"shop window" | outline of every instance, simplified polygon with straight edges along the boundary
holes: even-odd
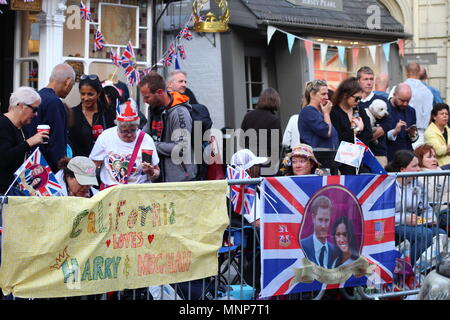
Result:
[[[104,62],[110,62],[110,53],[111,49],[118,50],[121,54],[130,39],[133,44],[137,62],[143,66],[147,66],[151,62],[147,50],[147,41],[149,33],[152,29],[147,25],[148,10],[150,10],[150,0],[143,1],[133,0],[85,0],[86,5],[91,9],[91,21],[81,20],[81,23],[77,24],[67,18],[64,28],[64,37],[63,54],[66,58],[73,57],[87,59],[104,60]],[[94,38],[97,30],[101,31],[105,38],[106,45],[101,51],[94,51]],[[66,18],[71,16],[79,5],[79,0],[67,0],[67,4]]]
[[[258,101],[259,96],[262,91],[264,87],[262,72],[263,71],[262,58],[258,56],[245,56],[245,75],[246,87],[247,109],[254,109]]]
[[[34,60],[24,60],[20,62],[19,72],[19,86],[27,86],[32,87],[36,89],[38,89],[38,62]]]
[[[16,63],[15,70],[15,80],[16,86],[28,86],[38,89],[38,81],[39,67],[38,63],[39,49],[39,30],[38,13],[36,13],[25,11],[18,11],[17,14],[16,30],[19,30],[16,39],[20,45],[20,50],[15,52]]]

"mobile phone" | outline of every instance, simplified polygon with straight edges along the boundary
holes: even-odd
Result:
[[[152,158],[153,150],[143,149],[142,150],[142,159],[143,163],[144,161],[150,164],[152,164]]]

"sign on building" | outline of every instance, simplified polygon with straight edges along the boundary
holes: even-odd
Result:
[[[415,62],[422,65],[433,65],[437,64],[437,53],[426,53],[422,54],[405,54],[403,58],[403,61],[406,66],[408,63]]]
[[[35,0],[31,2],[30,1],[20,0],[11,0],[10,3],[10,8],[11,10],[30,11],[41,11],[42,5],[42,0]]]
[[[343,0],[286,0],[289,2],[295,5],[299,5],[316,8],[323,9],[341,11],[343,11]]]

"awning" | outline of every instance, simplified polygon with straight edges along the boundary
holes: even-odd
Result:
[[[327,36],[358,38],[368,40],[380,41],[411,38],[410,34],[405,33],[403,25],[398,22],[378,0],[332,0],[339,2],[342,6],[338,9],[331,9],[314,5],[315,3],[323,3],[325,1],[309,0],[234,0],[229,2],[231,17],[230,25],[259,29],[264,29],[269,25],[281,27],[287,31],[294,33],[300,32],[304,35],[322,35],[326,32],[334,32]],[[375,25],[370,23],[374,13],[367,9],[371,7],[379,11],[380,23]],[[298,5],[292,3],[309,3],[313,5]],[[369,19],[369,27],[367,22]]]

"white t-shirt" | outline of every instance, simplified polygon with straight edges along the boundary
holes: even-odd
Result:
[[[282,144],[288,146],[292,148],[300,144],[300,136],[298,128],[298,122],[299,114],[295,114],[290,117],[290,118],[285,130],[283,137]]]
[[[100,173],[100,179],[107,186],[119,184],[124,184],[124,180],[128,167],[128,163],[131,158],[134,148],[141,130],[137,130],[135,140],[130,143],[122,141],[118,135],[117,126],[105,130],[98,138],[89,157],[94,161],[104,161]],[[153,139],[147,134],[145,134],[129,177],[127,182],[131,184],[150,183],[151,181],[142,170],[142,149],[153,150],[152,161],[152,165],[156,165],[160,162]]]

